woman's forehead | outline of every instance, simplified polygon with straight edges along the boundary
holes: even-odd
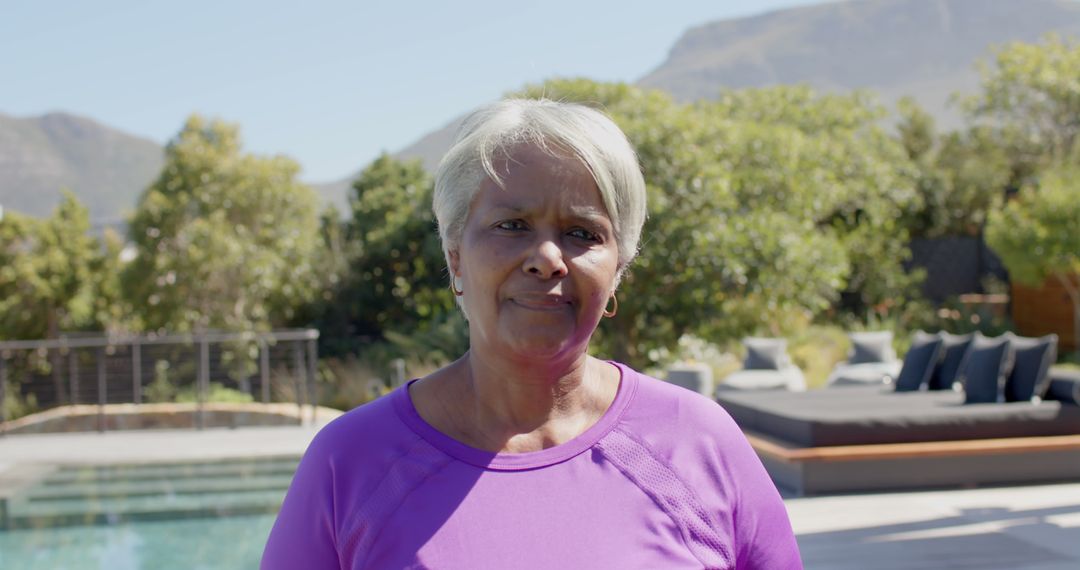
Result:
[[[492,166],[500,178],[515,173],[523,173],[531,175],[546,175],[550,177],[577,176],[586,176],[591,182],[592,174],[582,159],[569,151],[557,146],[549,145],[542,147],[535,144],[519,144],[505,150],[492,160]]]
[[[590,172],[580,163],[575,164],[572,159],[561,160],[521,162],[513,166],[502,175],[499,183],[486,176],[473,200],[473,205],[482,204],[486,209],[495,208],[518,211],[524,211],[558,204],[560,208],[585,214],[599,214],[607,217],[600,192]]]

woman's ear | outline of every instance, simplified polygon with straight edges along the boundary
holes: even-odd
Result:
[[[447,250],[447,259],[449,263],[449,269],[452,277],[459,274],[460,260],[459,255],[457,250]]]

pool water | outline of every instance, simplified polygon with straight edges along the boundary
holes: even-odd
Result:
[[[199,463],[59,468],[0,504],[0,568],[7,569],[206,569],[233,569],[256,568],[265,542],[297,463],[297,458],[266,459]]]
[[[210,519],[190,519],[174,521],[149,521],[108,525],[82,526],[0,532],[0,568],[9,569],[74,570],[99,568],[103,570],[180,569],[204,570],[257,568],[259,560],[274,518],[272,514]]]

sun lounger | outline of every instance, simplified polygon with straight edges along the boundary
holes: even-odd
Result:
[[[770,338],[750,337],[743,340],[747,353],[742,370],[729,374],[717,387],[717,392],[732,391],[803,391],[807,388],[802,370],[792,363],[786,352],[787,344],[786,340],[781,338]]]
[[[892,384],[901,371],[901,361],[897,359],[893,346],[893,331],[875,331],[873,332],[857,332],[848,334],[852,344],[847,360],[838,364],[830,374],[826,381],[827,387],[859,386]]]

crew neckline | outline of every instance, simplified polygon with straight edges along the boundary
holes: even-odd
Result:
[[[416,410],[409,393],[409,388],[417,379],[411,380],[393,393],[394,407],[402,421],[417,435],[441,451],[458,460],[483,469],[509,471],[536,469],[563,462],[589,449],[612,430],[617,424],[632,399],[638,384],[637,375],[622,363],[607,361],[618,368],[620,375],[619,387],[611,404],[598,421],[576,437],[559,445],[538,451],[522,453],[492,452],[467,445],[441,432],[424,420]]]

